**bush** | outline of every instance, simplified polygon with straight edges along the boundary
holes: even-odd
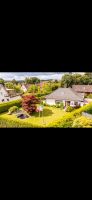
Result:
[[[71,112],[76,108],[69,106],[68,106],[66,110],[66,112]]]
[[[36,127],[37,128],[38,127],[39,129],[39,125],[32,125],[32,124],[28,122],[24,122],[24,121],[18,118],[17,120],[17,118],[15,119],[12,118],[11,120],[10,116],[6,115],[8,116],[0,116],[0,127],[5,128],[13,128],[11,127],[16,128],[23,128],[21,127],[28,128],[28,127],[32,128]]]
[[[14,106],[21,107],[21,102],[22,102],[20,98],[19,100],[9,101],[11,102],[1,103],[0,106],[0,113],[7,112],[10,107]]]
[[[85,127],[89,128],[87,127],[91,128],[92,126],[92,119],[89,119],[83,116],[79,117],[78,118],[74,120],[72,127],[77,128],[87,128]]]
[[[22,106],[23,108],[27,113],[32,114],[34,112],[36,112],[37,107],[37,103],[39,103],[39,102],[38,98],[33,95],[26,95],[28,96],[24,96],[22,100]]]
[[[60,104],[58,102],[55,106],[56,108],[60,108]]]
[[[63,109],[64,107],[64,105],[62,101],[60,104],[60,108]]]
[[[88,104],[85,108],[86,108],[85,111],[86,112],[90,114],[92,114],[92,103]]]
[[[81,113],[85,111],[86,112],[88,110],[92,110],[92,103],[89,104],[84,106],[71,112],[72,113],[64,113],[66,114],[59,119],[49,124],[49,127],[57,127],[68,128],[72,127],[73,123],[75,119],[75,117],[79,117],[78,116],[80,117]]]
[[[63,109],[64,107],[64,106],[63,102],[59,103],[56,103],[56,105],[54,105],[54,107]]]
[[[85,97],[90,98],[92,99],[92,94],[90,94]]]
[[[14,107],[9,108],[9,113],[11,114],[19,110],[20,109],[16,106],[12,106]]]

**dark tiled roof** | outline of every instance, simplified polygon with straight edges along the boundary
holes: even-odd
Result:
[[[74,89],[71,88],[59,88],[53,92],[45,97],[47,98],[45,99],[51,99],[60,100],[75,101],[83,101],[84,97],[84,95],[83,94],[79,94],[72,90]]]
[[[74,85],[72,86],[73,90],[75,90],[77,92],[81,92],[88,93],[86,92],[92,93],[92,85]]]

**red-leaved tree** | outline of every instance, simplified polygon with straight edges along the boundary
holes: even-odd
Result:
[[[36,111],[37,107],[36,104],[40,102],[39,101],[34,95],[26,95],[28,96],[23,96],[22,101],[22,108],[27,112],[30,114],[31,114]]]

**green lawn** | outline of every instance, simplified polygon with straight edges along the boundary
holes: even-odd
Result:
[[[43,116],[42,118],[42,114],[40,118],[39,116],[39,113],[37,113],[31,114],[33,115],[29,118],[23,119],[19,119],[15,116],[17,115],[9,115],[6,113],[0,114],[0,116],[3,116],[3,118],[10,119],[11,121],[14,120],[26,122],[30,123],[35,126],[39,126],[38,125],[41,127],[46,127],[52,122],[59,119],[61,117],[67,113],[59,108],[51,107],[46,106],[45,108],[44,106]]]

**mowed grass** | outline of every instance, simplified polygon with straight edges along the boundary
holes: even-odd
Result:
[[[46,106],[45,108],[44,106],[43,115],[42,117],[42,112],[40,117],[39,118],[39,113],[35,113],[30,116],[29,118],[23,119],[19,119],[15,116],[17,115],[9,115],[6,113],[1,114],[0,116],[2,116],[7,119],[8,117],[8,119],[10,118],[11,120],[15,120],[14,119],[18,121],[18,120],[21,121],[30,123],[35,126],[37,125],[37,126],[39,125],[41,127],[48,127],[48,126],[51,122],[55,122],[54,121],[59,119],[60,118],[67,113],[59,108],[51,107]]]

